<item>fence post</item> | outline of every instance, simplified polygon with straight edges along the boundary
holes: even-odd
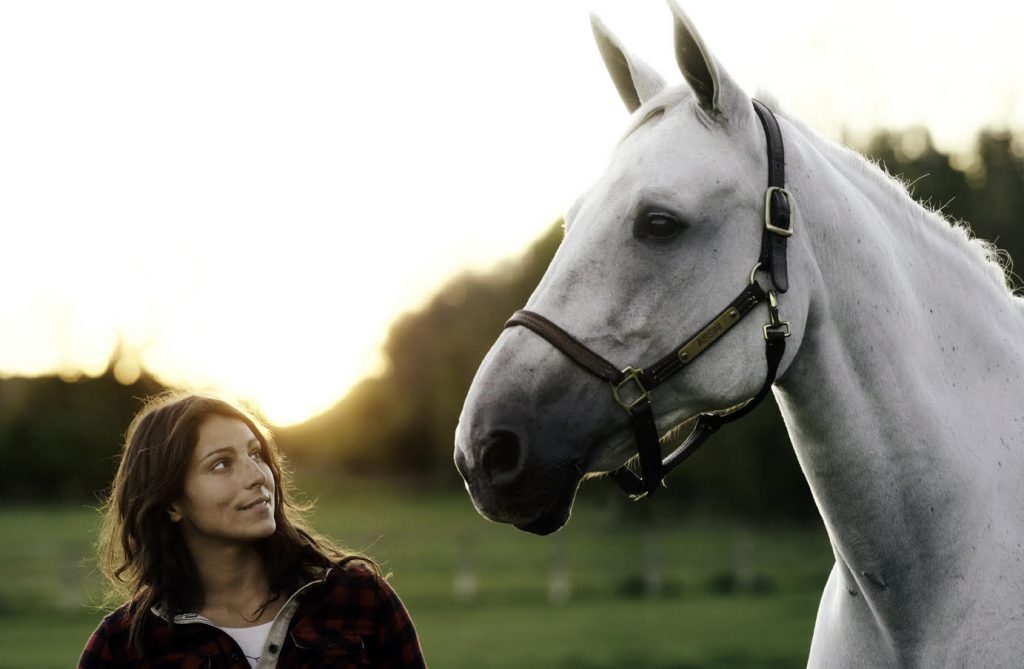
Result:
[[[64,610],[72,610],[77,609],[83,604],[83,582],[81,569],[79,564],[83,554],[75,544],[63,544],[60,553],[59,579],[60,587],[58,599],[58,607]]]
[[[644,578],[645,594],[650,598],[656,598],[662,594],[664,583],[661,555],[657,525],[651,524],[645,529],[643,547],[645,569]]]
[[[548,598],[550,603],[557,606],[566,605],[571,599],[571,584],[568,563],[568,552],[564,532],[555,535],[550,543],[550,567],[548,589]]]
[[[737,528],[734,540],[734,571],[736,591],[741,592],[753,592],[755,586],[754,545],[752,533],[747,527],[741,525]]]
[[[464,604],[469,604],[476,599],[478,587],[476,564],[476,549],[475,536],[469,532],[465,532],[460,535],[458,543],[456,562],[456,570],[453,582],[453,592],[456,600]]]

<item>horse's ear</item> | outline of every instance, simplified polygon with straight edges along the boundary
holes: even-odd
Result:
[[[644,62],[628,54],[621,46],[618,41],[595,15],[591,15],[592,28],[600,53],[620,95],[630,112],[635,111],[639,106],[662,90],[666,84],[660,75]]]
[[[674,0],[668,0],[674,19],[675,48],[677,61],[684,77],[697,96],[701,107],[713,116],[734,117],[737,112],[748,111],[751,105],[748,97],[719,64],[709,51],[690,20]]]

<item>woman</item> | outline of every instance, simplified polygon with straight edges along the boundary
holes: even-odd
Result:
[[[130,600],[105,618],[87,643],[78,667],[230,667],[425,667],[415,630],[405,608],[369,559],[346,554],[304,526],[289,496],[288,480],[265,428],[247,412],[221,398],[173,391],[151,399],[131,423],[108,503],[100,548],[100,564],[113,584],[127,590]]]

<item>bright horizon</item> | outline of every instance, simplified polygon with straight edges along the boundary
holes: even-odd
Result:
[[[394,317],[422,305],[450,277],[467,269],[481,270],[517,253],[550,226],[601,169],[628,119],[593,45],[587,12],[595,11],[624,44],[677,83],[669,10],[662,1],[448,2],[339,3],[193,2],[158,5],[125,2],[8,4],[0,7],[0,83],[8,100],[0,111],[0,217],[7,232],[2,263],[0,375],[101,374],[119,342],[130,357],[119,373],[131,377],[131,359],[169,385],[216,386],[257,403],[274,424],[295,423],[330,407],[359,379],[381,369],[380,345]],[[753,95],[765,90],[827,137],[864,137],[874,128],[927,126],[940,149],[963,153],[982,127],[1023,129],[1024,105],[1023,8],[987,0],[973,3],[969,12],[929,3],[862,2],[845,11],[827,3],[795,2],[748,6],[741,22],[734,6],[702,0],[681,3],[723,66]]]

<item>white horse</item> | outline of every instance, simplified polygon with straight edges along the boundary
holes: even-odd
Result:
[[[826,140],[792,119],[781,115],[787,186],[796,204],[788,246],[790,287],[778,304],[792,331],[773,390],[826,528],[837,560],[824,589],[810,650],[809,667],[1020,667],[1024,660],[1024,301],[1012,294],[989,246],[912,201],[905,188],[858,155]],[[567,214],[565,239],[526,308],[548,317],[606,359],[633,364],[653,361],[713,318],[748,282],[761,240],[767,164],[764,133],[749,99],[711,55],[685,15],[672,3],[678,62],[688,86],[668,87],[652,69],[628,54],[596,20],[594,26],[600,50],[633,120],[604,175]],[[546,532],[564,524],[582,476],[618,467],[636,451],[629,423],[605,383],[588,374],[535,332],[519,327],[506,329],[485,358],[469,391],[456,436],[456,461],[478,511],[488,518]],[[683,371],[651,394],[661,431],[702,412],[735,406],[756,393],[765,377],[764,333],[767,311],[758,307]]]

